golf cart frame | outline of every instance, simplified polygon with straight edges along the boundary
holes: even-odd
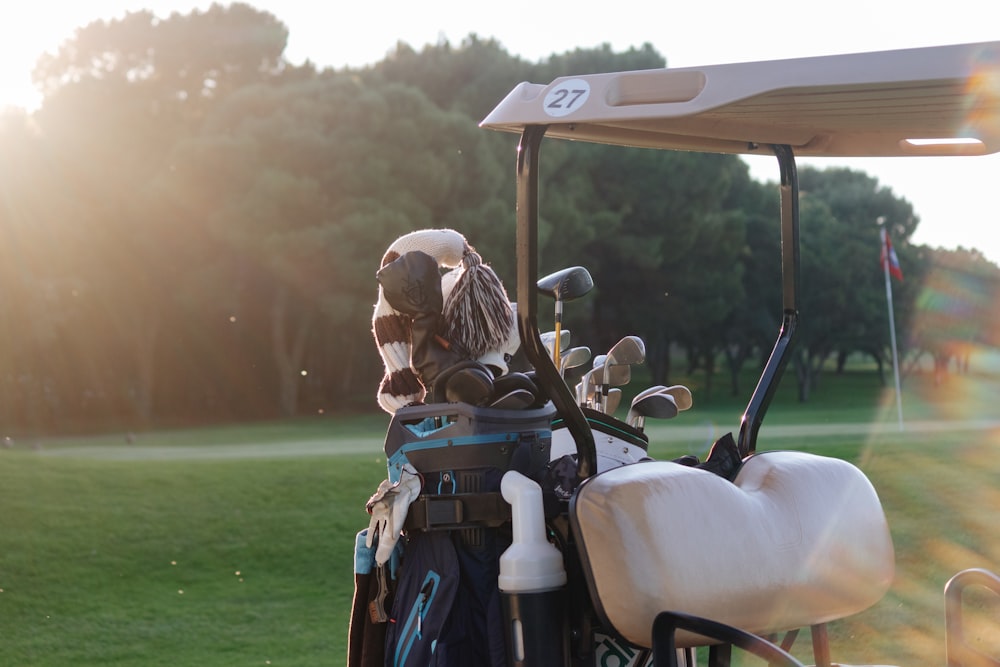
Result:
[[[517,315],[521,340],[542,392],[551,400],[577,445],[577,496],[607,477],[604,499],[631,498],[626,490],[645,483],[637,497],[664,494],[670,481],[660,477],[634,477],[632,472],[597,475],[595,440],[586,418],[541,341],[537,319],[539,156],[544,138],[557,138],[645,148],[754,155],[773,154],[779,163],[781,215],[782,321],[776,342],[741,419],[737,445],[744,460],[765,459],[770,453],[756,457],[758,433],[791,353],[799,320],[799,226],[797,156],[845,157],[983,155],[1000,151],[1000,42],[993,42],[763,62],[562,77],[546,85],[521,83],[481,122],[484,128],[520,133],[516,164]],[[797,662],[760,637],[761,627],[743,628],[730,618],[720,623],[667,603],[649,624],[642,641],[623,629],[630,619],[628,610],[610,621],[606,589],[594,583],[597,556],[589,552],[586,520],[573,519],[553,531],[579,548],[579,564],[588,577],[589,601],[613,632],[640,650],[653,650],[657,665],[674,664],[680,655],[692,659],[691,646],[713,644],[710,663],[727,664],[726,646],[740,646],[776,661]],[[816,664],[831,664],[823,623],[853,612],[845,608],[827,615],[811,609],[800,615],[813,630]],[[578,665],[594,659],[565,644],[539,662],[528,647],[508,660],[515,665],[551,665],[551,655],[561,655],[559,664]],[[964,653],[952,639],[960,636],[960,623],[948,622],[948,664],[1000,664]],[[957,575],[955,590],[965,585],[985,585],[1000,593],[996,577],[978,572]],[[880,525],[862,529],[881,558],[892,561],[891,542],[886,553]],[[578,640],[587,621],[575,613],[576,599],[569,606],[570,635]],[[773,554],[751,551],[731,555],[766,567]],[[648,516],[651,530],[668,530],[661,517],[672,513],[674,507],[660,507],[659,517]],[[566,619],[533,619],[558,635]],[[776,456],[768,474],[779,474],[793,460]],[[700,559],[699,546],[711,547],[711,540],[692,539],[690,558]],[[873,506],[865,505],[846,520],[862,522]],[[882,583],[886,571],[864,571],[861,575]],[[586,505],[583,498],[571,500],[571,513]],[[775,588],[773,597],[788,592]]]

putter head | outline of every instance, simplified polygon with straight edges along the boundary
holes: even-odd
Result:
[[[580,265],[563,269],[550,274],[538,280],[536,285],[540,293],[551,296],[558,301],[567,301],[581,297],[588,293],[593,287],[593,280],[588,270]]]

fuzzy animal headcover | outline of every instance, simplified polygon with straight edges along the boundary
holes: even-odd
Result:
[[[450,229],[428,229],[408,233],[390,244],[381,261],[382,268],[410,251],[422,251],[435,259],[440,268],[450,270],[442,276],[443,312],[444,327],[441,334],[468,359],[476,360],[495,369],[498,374],[506,373],[508,355],[512,355],[519,345],[514,310],[498,277],[460,233]],[[381,285],[373,316],[373,334],[385,367],[385,374],[380,384],[377,397],[379,405],[391,414],[401,407],[423,400],[427,392],[410,363],[412,341],[410,316],[396,310],[385,300]]]

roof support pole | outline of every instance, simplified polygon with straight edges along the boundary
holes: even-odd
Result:
[[[530,125],[525,127],[518,146],[516,176],[516,204],[517,310],[519,334],[527,358],[536,371],[536,378],[541,389],[551,400],[565,423],[576,444],[578,456],[577,475],[579,482],[597,473],[596,450],[592,433],[580,407],[575,400],[540,339],[537,317],[538,247],[538,154],[547,126]]]
[[[778,160],[780,172],[782,289],[783,303],[782,325],[776,342],[742,418],[737,445],[741,455],[745,456],[755,451],[757,434],[765,414],[776,391],[784,369],[790,357],[798,322],[798,298],[800,275],[799,229],[799,192],[795,159],[791,146],[775,144],[772,148]]]

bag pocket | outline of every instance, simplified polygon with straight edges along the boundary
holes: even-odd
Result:
[[[423,667],[431,663],[439,638],[452,610],[458,586],[458,563],[453,546],[445,533],[422,534],[407,544],[398,588],[386,640],[386,662],[389,667]]]

